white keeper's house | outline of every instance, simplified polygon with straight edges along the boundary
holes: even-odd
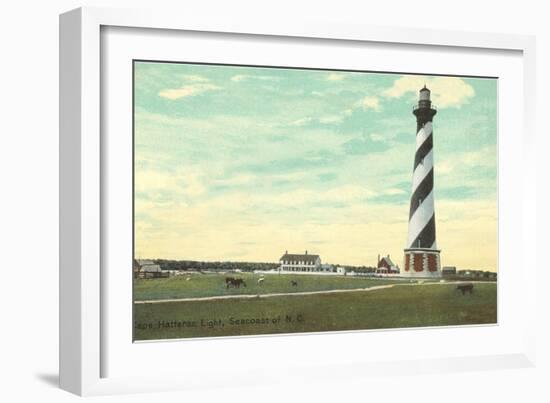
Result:
[[[306,250],[304,254],[289,254],[287,250],[283,256],[279,259],[280,263],[279,272],[328,272],[332,269],[321,264],[321,260],[319,255],[313,254],[309,254]]]

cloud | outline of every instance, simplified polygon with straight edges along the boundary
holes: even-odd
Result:
[[[344,118],[344,116],[340,115],[328,115],[319,118],[319,122],[322,124],[331,124],[340,123]]]
[[[372,141],[379,142],[384,141],[388,138],[380,134],[376,133],[371,133],[369,136]]]
[[[272,76],[258,75],[251,75],[239,74],[231,77],[231,81],[235,82],[239,82],[251,79],[253,79],[265,81],[278,81],[280,78]]]
[[[358,102],[356,106],[366,110],[369,109],[377,110],[377,112],[380,108],[379,102],[379,98],[374,96],[367,96],[358,101]]]
[[[137,193],[146,194],[150,197],[155,197],[161,195],[169,195],[173,198],[180,196],[193,198],[204,194],[207,190],[199,173],[187,171],[188,172],[170,172],[147,169],[136,169],[135,176],[135,190]]]
[[[301,118],[293,121],[289,123],[289,125],[294,126],[302,126],[306,125],[311,122],[312,122],[313,119],[310,117],[304,117],[306,118]]]
[[[431,97],[434,105],[440,108],[451,108],[449,107],[459,108],[464,104],[469,102],[470,98],[476,96],[473,87],[460,78],[454,77],[435,77],[413,76],[403,76],[395,81],[392,86],[384,91],[382,95],[392,98],[399,98],[405,95],[410,94],[416,98],[417,93],[425,84],[431,91]]]
[[[391,188],[387,189],[383,192],[381,192],[385,195],[391,195],[389,196],[398,195],[407,194],[407,192],[402,189],[394,188]]]
[[[221,88],[213,84],[205,83],[196,83],[194,84],[185,85],[179,88],[173,89],[168,89],[162,90],[157,94],[161,97],[166,98],[172,100],[176,100],[182,98],[199,95],[205,92],[214,90],[218,90]]]
[[[341,147],[344,152],[349,155],[365,155],[373,153],[385,151],[389,149],[390,147],[386,142],[384,137],[380,135],[376,134],[367,135],[363,134],[352,138],[346,142],[342,143]]]
[[[197,75],[183,75],[183,77],[186,81],[195,82],[208,82],[209,80],[209,79],[203,76]]]
[[[238,82],[245,80],[248,77],[245,75],[236,75],[231,77],[231,81]]]
[[[343,74],[334,73],[330,73],[327,77],[326,79],[329,81],[340,81],[344,80],[346,76]]]
[[[455,178],[459,184],[460,181],[465,172],[475,172],[476,169],[485,168],[492,168],[496,167],[496,148],[493,146],[485,146],[485,147],[472,151],[467,151],[453,154],[441,161],[438,161],[436,168],[438,173],[448,175],[448,179]]]
[[[215,185],[230,186],[237,186],[249,184],[254,182],[257,177],[251,174],[238,174],[240,175],[235,175],[228,178],[216,179],[214,182]]]

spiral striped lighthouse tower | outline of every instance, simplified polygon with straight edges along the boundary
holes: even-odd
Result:
[[[403,276],[412,277],[441,277],[440,251],[437,246],[434,204],[434,169],[433,146],[433,132],[432,123],[437,111],[432,105],[430,97],[430,90],[425,86],[420,90],[418,105],[412,110],[417,119],[416,149],[414,161],[412,193],[410,203],[407,247],[404,251],[405,256]]]

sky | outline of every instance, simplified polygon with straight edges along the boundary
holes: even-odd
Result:
[[[283,253],[318,253],[324,263],[375,266],[379,255],[388,255],[401,267],[407,239],[409,205],[415,147],[416,123],[412,108],[424,83],[432,92],[432,101],[439,111],[434,119],[434,187],[437,241],[443,266],[497,271],[497,79],[490,79],[275,68],[134,62],[134,121],[135,257],[191,260],[277,262]]]

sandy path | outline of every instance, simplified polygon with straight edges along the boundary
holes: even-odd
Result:
[[[242,294],[218,296],[206,297],[181,298],[135,301],[135,304],[164,303],[171,302],[205,301],[233,299],[244,299],[265,298],[285,296],[297,296],[321,294],[327,294],[347,292],[358,291],[369,291],[379,289],[390,288],[396,285],[393,284],[391,285],[375,286],[367,288],[345,289],[341,289],[317,291],[298,292],[286,293],[251,294]]]

